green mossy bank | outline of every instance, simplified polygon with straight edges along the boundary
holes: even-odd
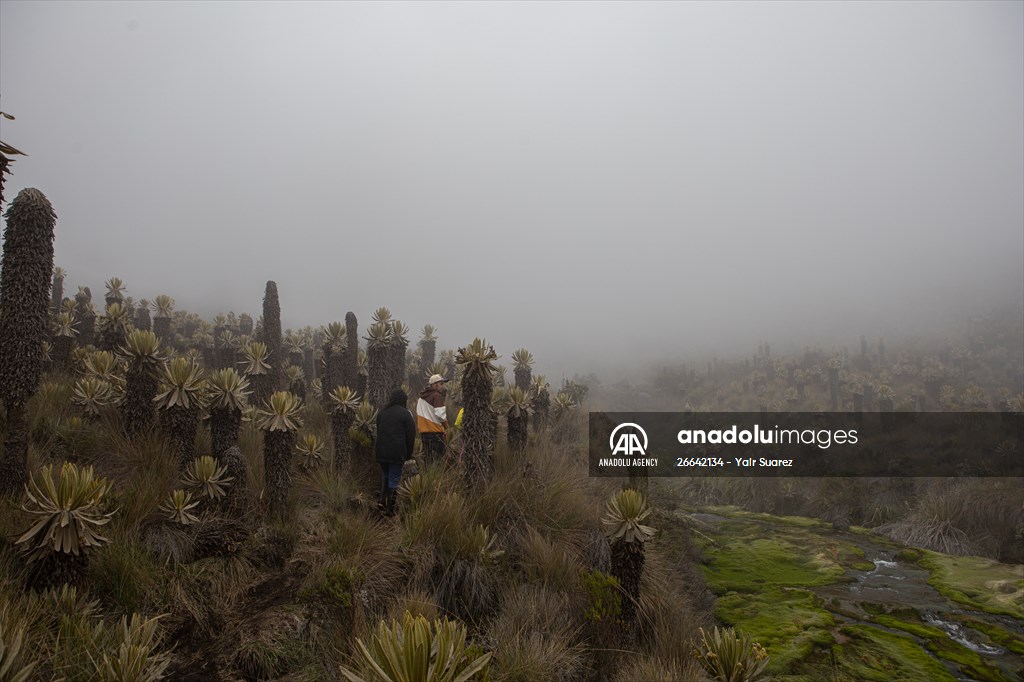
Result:
[[[954,680],[961,678],[989,681],[1014,680],[1024,673],[1024,642],[1021,606],[1024,593],[1024,566],[1008,565],[976,557],[958,557],[901,548],[888,540],[858,529],[856,533],[835,532],[830,525],[810,519],[755,514],[718,506],[689,517],[694,524],[707,586],[716,594],[715,618],[746,632],[768,649],[771,660],[768,671],[779,682],[823,680]],[[877,568],[873,560],[884,554],[895,559],[889,566],[905,565],[913,568],[904,579],[926,583],[915,587],[929,591],[935,603],[921,603],[920,610],[878,598],[879,593],[860,592],[864,578]],[[973,650],[954,635],[969,632],[970,642],[985,651]],[[930,615],[932,605],[942,618]],[[834,598],[848,590],[849,598]]]

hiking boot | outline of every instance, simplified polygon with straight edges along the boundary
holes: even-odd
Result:
[[[385,495],[383,515],[387,516],[394,516],[396,512],[397,489],[389,489]]]

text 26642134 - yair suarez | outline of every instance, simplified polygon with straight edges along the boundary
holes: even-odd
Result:
[[[794,459],[773,459],[761,457],[757,458],[750,457],[744,458],[740,457],[728,459],[713,457],[677,457],[676,462],[676,467],[688,468],[699,467],[704,468],[733,466],[739,468],[759,467],[764,468],[792,467]]]

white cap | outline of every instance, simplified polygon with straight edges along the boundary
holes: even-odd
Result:
[[[435,374],[430,377],[428,381],[428,386],[438,382],[446,382],[450,380],[443,378],[440,374]]]

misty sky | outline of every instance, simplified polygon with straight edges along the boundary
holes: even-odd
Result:
[[[169,293],[180,306],[208,316],[227,309],[259,315],[266,280],[279,283],[284,326],[327,323],[355,310],[363,326],[381,304],[417,331],[427,321],[439,328],[441,347],[459,346],[479,335],[494,343],[508,365],[514,348],[529,347],[547,373],[599,370],[630,355],[681,357],[708,352],[753,352],[758,343],[855,343],[860,334],[894,336],[999,300],[1020,301],[1024,287],[1024,2],[592,3],[520,3],[14,2],[0,3],[0,107],[18,118],[0,123],[2,139],[31,155],[14,163],[5,196],[31,185],[43,189],[58,211],[56,262],[69,272],[68,288],[86,283],[100,299],[105,278],[120,276],[136,299]]]

